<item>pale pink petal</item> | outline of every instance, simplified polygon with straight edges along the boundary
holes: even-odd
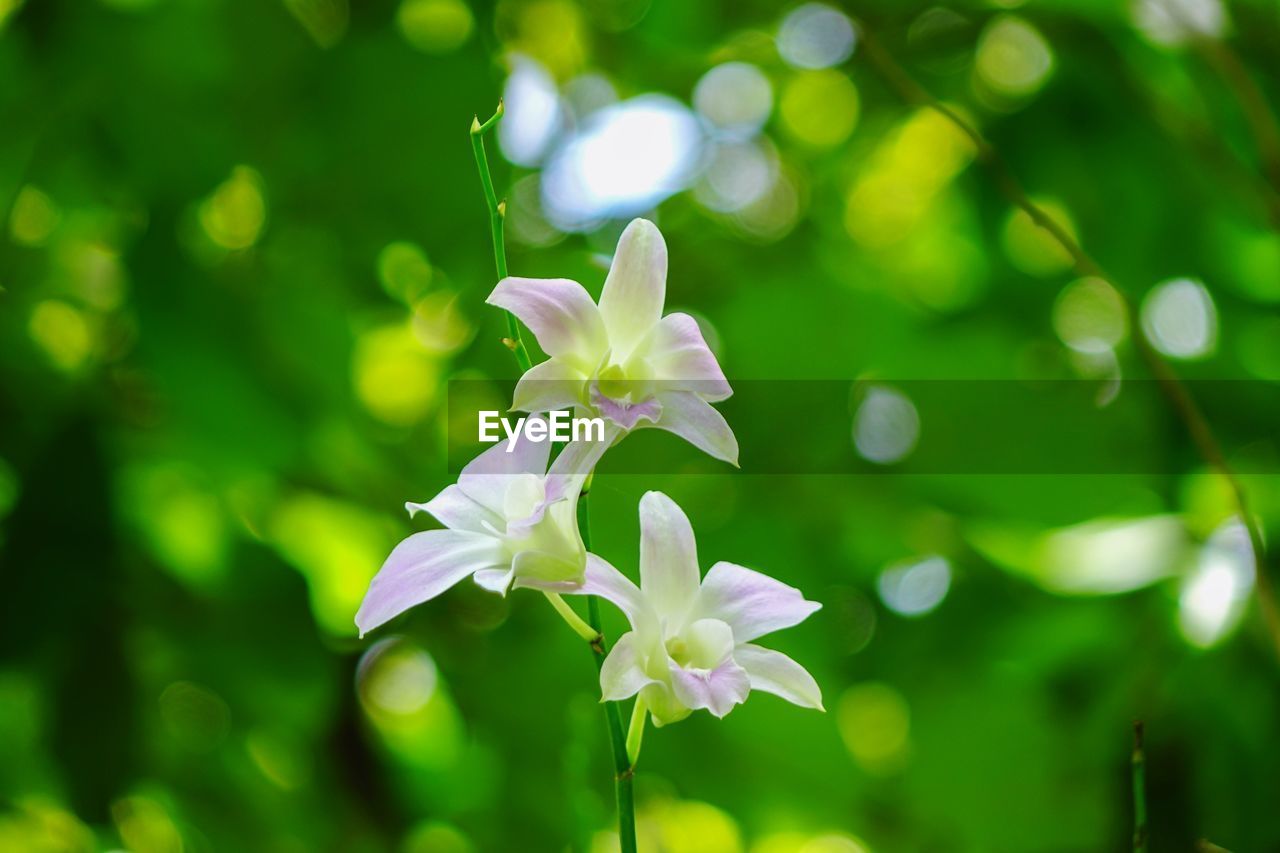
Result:
[[[621,403],[602,394],[598,389],[598,383],[592,383],[590,401],[608,421],[617,425],[624,430],[632,430],[640,420],[645,420],[655,424],[660,418],[663,406],[653,397],[636,403]]]
[[[753,570],[727,562],[719,562],[709,570],[702,584],[695,610],[699,618],[718,619],[730,624],[736,643],[745,643],[768,633],[798,624],[822,607],[818,603],[806,600],[799,590]]]
[[[372,581],[355,619],[361,635],[379,626],[408,609],[439,595],[470,574],[502,564],[501,546],[495,539],[474,533],[449,530],[433,530],[413,534],[397,545]]]
[[[657,682],[645,674],[638,635],[633,631],[622,635],[610,650],[601,667],[600,680],[603,701],[618,701],[626,699],[634,695],[647,685]]]
[[[606,561],[594,554],[587,553],[585,580],[579,589],[569,591],[575,594],[595,595],[612,603],[620,609],[633,627],[638,630],[653,629],[656,625],[656,618],[638,587],[629,579]]]
[[[501,569],[486,569],[476,572],[473,578],[474,582],[482,588],[488,591],[500,594],[505,596],[511,586],[514,574],[508,567]]]
[[[662,414],[655,426],[676,434],[715,458],[738,465],[738,445],[734,434],[722,415],[713,407],[695,393],[686,391],[666,391],[657,396],[663,407]]]
[[[582,440],[570,442],[560,451],[547,473],[546,498],[547,503],[565,499],[575,499],[579,493],[587,476],[592,472],[602,456],[618,437],[620,430],[615,426],[606,422],[602,441],[590,441]]]
[[[544,352],[552,358],[565,356],[581,369],[593,369],[608,349],[608,340],[599,310],[587,292],[579,283],[566,279],[537,279],[508,277],[498,283],[486,302],[511,312],[530,328]]]
[[[520,437],[510,453],[506,452],[509,441],[504,439],[483,452],[464,467],[458,479],[458,485],[467,496],[498,515],[504,515],[505,497],[513,476],[524,474],[534,474],[540,477],[546,472],[551,446],[551,441],[536,442]],[[530,419],[541,418],[535,414]]]
[[[667,389],[694,392],[707,401],[714,402],[728,398],[732,391],[714,355],[709,348],[695,319],[687,314],[673,313],[661,319],[650,333],[648,359],[657,380]]]
[[[660,318],[664,302],[667,270],[667,249],[661,233],[653,223],[643,219],[634,219],[621,234],[601,295],[599,309],[609,336],[615,360],[620,361],[626,358]]]
[[[457,484],[451,484],[429,501],[422,503],[407,502],[405,505],[411,517],[419,512],[426,512],[447,528],[456,530],[487,533],[489,529],[484,525],[500,528],[502,523],[500,516],[470,497]]]
[[[572,441],[565,445],[551,465],[548,471],[548,476],[568,476],[589,474],[594,468],[603,454],[614,442],[620,433],[618,429],[606,423],[602,441],[586,440]]]
[[[713,670],[684,669],[670,660],[672,687],[676,698],[685,706],[695,710],[705,708],[721,719],[735,706],[745,700],[750,691],[750,680],[745,670],[730,659]]]
[[[571,408],[582,403],[587,376],[584,372],[556,358],[551,358],[527,370],[515,386],[512,410],[530,412],[545,412]]]
[[[734,660],[747,672],[752,689],[774,694],[802,707],[824,710],[820,688],[813,677],[806,669],[785,654],[751,644],[737,646],[733,653]]]
[[[675,502],[663,493],[650,491],[641,498],[639,510],[641,534],[639,559],[642,591],[670,632],[680,630],[698,593],[700,576],[694,534],[687,516]]]

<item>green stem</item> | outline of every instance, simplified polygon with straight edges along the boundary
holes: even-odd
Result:
[[[495,112],[483,125],[476,116],[470,130],[471,143],[490,216],[490,225],[496,271],[500,281],[508,276],[504,232],[506,203],[498,199],[492,179],[484,144],[484,134],[496,127],[504,112],[500,101]],[[531,359],[523,342],[518,322],[512,313],[507,312],[508,337],[502,342],[512,351],[522,372],[531,368]]]
[[[563,599],[559,594],[554,592],[544,591],[544,595],[564,621],[583,639],[590,643],[595,644],[602,639],[599,632],[580,617]]]
[[[1148,835],[1145,788],[1145,773],[1144,732],[1143,723],[1139,721],[1134,723],[1134,746],[1132,756],[1132,775],[1134,822],[1133,849],[1134,853],[1146,853],[1148,846]]]
[[[618,703],[608,701],[604,703],[614,763],[620,846],[621,853],[636,853],[637,847],[635,823],[633,785],[634,767],[628,756],[626,737],[623,732]],[[591,644],[598,672],[602,667],[607,651],[607,644],[602,632],[599,604],[597,596],[588,596],[588,623],[597,633],[597,640]],[[592,477],[589,475],[578,503],[578,524],[586,549],[591,550],[590,516],[589,511],[589,493]]]
[[[634,810],[632,763],[627,759],[627,747],[616,702],[604,702],[614,764],[621,853],[637,853]],[[500,101],[494,115],[483,123],[474,117],[470,132],[472,148],[489,212],[495,265],[499,280],[506,278],[508,274],[504,237],[505,201],[499,201],[494,188],[484,144],[484,134],[496,127],[503,114],[503,106]],[[553,607],[578,635],[589,642],[599,672],[607,652],[607,645],[602,632],[598,601],[595,596],[588,596],[588,621],[584,622],[558,594],[548,593],[546,597]],[[506,311],[509,337],[502,342],[512,351],[520,370],[527,371],[531,366],[531,359],[521,337],[520,327],[514,315]],[[588,475],[578,502],[578,523],[586,550],[591,549],[588,497],[592,476]]]
[[[633,708],[630,723],[626,737],[626,750],[629,763],[634,768],[638,760],[640,752],[647,719],[647,707],[642,697],[637,695]]]

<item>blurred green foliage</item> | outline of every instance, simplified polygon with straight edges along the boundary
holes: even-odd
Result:
[[[400,508],[445,486],[446,380],[513,377],[501,316],[482,303],[494,279],[486,220],[466,135],[473,114],[490,112],[518,53],[577,101],[661,92],[688,104],[706,72],[729,61],[753,65],[769,91],[748,154],[767,164],[768,185],[735,202],[733,162],[656,210],[672,253],[668,304],[703,319],[730,378],[870,380],[1143,377],[1120,301],[1104,282],[1077,282],[1066,258],[987,181],[968,143],[937,114],[902,104],[855,51],[833,67],[780,56],[775,36],[789,10],[772,3],[653,0],[368,0],[0,0],[0,797],[0,850],[608,850],[612,808],[606,741],[588,653],[534,596],[493,597],[466,583],[361,642],[351,620],[369,579],[410,523]],[[1198,461],[1175,415],[1153,396],[1144,417],[1170,445],[1172,476],[600,476],[592,492],[596,550],[635,576],[638,496],[662,488],[690,512],[705,566],[722,558],[765,569],[825,604],[818,616],[775,642],[814,671],[828,699],[824,716],[761,695],[719,723],[702,714],[648,736],[637,783],[643,845],[663,851],[1073,851],[1126,849],[1130,835],[1129,722],[1146,721],[1152,849],[1187,850],[1202,838],[1238,851],[1280,849],[1277,664],[1252,602],[1224,485]],[[1208,413],[1225,430],[1268,413],[1280,372],[1280,210],[1255,112],[1280,99],[1280,13],[1272,1],[1229,3],[1221,36],[1181,43],[1121,3],[1056,0],[935,5],[871,0],[847,6],[934,93],[980,125],[1047,210],[1113,272],[1186,376],[1253,381],[1237,406]],[[510,264],[515,274],[575,277],[597,293],[621,219],[566,237],[546,221],[533,168],[508,167],[491,151],[511,204]],[[1280,491],[1273,476],[1245,480],[1272,542],[1280,531]],[[732,89],[697,104],[706,122],[736,122]],[[787,446],[743,446],[744,455],[787,455]],[[1274,441],[1238,450],[1274,461]],[[854,412],[833,446],[853,440]]]

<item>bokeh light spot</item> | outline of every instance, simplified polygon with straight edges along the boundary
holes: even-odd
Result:
[[[164,805],[154,798],[141,795],[132,795],[113,802],[110,811],[120,837],[129,851],[146,851],[150,853],[183,853],[184,841],[176,823]]]
[[[207,236],[217,245],[228,250],[242,250],[254,246],[266,222],[267,208],[262,178],[257,171],[247,166],[234,167],[229,178],[215,189],[212,195],[200,203],[197,216]]]
[[[1032,26],[1020,18],[1008,15],[995,18],[984,31],[979,41],[975,61],[975,71],[981,83],[994,94],[1009,98],[1021,98],[1030,95],[1043,85],[1053,67],[1053,55],[1044,37]]]
[[[357,667],[357,688],[362,708],[390,749],[403,761],[417,767],[441,770],[454,766],[462,753],[464,728],[462,719],[444,691],[433,660],[424,649],[404,638],[390,637],[375,644],[365,653]]]
[[[878,775],[892,772],[904,765],[909,749],[909,710],[906,701],[898,691],[886,684],[873,682],[852,686],[842,694],[837,704],[836,719],[840,734],[851,756],[863,770]]]
[[[920,425],[918,413],[914,405],[906,395],[895,389],[874,385],[867,388],[854,416],[853,439],[857,451],[867,460],[880,464],[893,464],[906,458],[915,447],[919,437]]]
[[[1178,46],[1198,38],[1218,38],[1224,34],[1227,24],[1227,16],[1222,0],[1134,0],[1132,6],[1135,25],[1144,36],[1153,43],[1164,46]]]
[[[287,498],[276,509],[268,525],[268,537],[279,553],[306,578],[313,612],[319,624],[329,633],[339,636],[353,636],[357,633],[353,620],[372,578],[390,550],[392,535],[384,517],[354,505],[323,496],[303,493]]]
[[[227,521],[218,498],[202,487],[195,476],[181,466],[156,462],[148,465],[137,465],[126,470],[122,479],[122,503],[142,534],[142,540],[163,567],[184,583],[198,590],[207,591],[225,579],[230,540]]]
[[[34,185],[25,185],[19,191],[13,202],[9,222],[11,238],[18,244],[29,246],[39,246],[45,243],[61,221],[61,213],[58,207],[47,194]],[[4,12],[0,9],[0,25]]]
[[[475,23],[470,7],[462,0],[402,0],[396,14],[396,24],[405,39],[415,48],[426,53],[438,54],[451,52],[462,46],[472,34]]]
[[[1078,352],[1089,354],[1109,353],[1126,338],[1128,327],[1128,312],[1124,299],[1107,281],[1094,277],[1086,277],[1071,283],[1059,295],[1053,309],[1052,320],[1054,329],[1065,345]]]
[[[400,853],[471,853],[476,849],[468,838],[458,829],[446,823],[438,821],[426,821],[415,826],[404,839],[399,848]]]
[[[710,159],[695,189],[695,196],[706,208],[720,212],[731,212],[740,210],[761,198],[770,190],[778,175],[778,166],[775,153],[754,141],[721,143],[714,145]]]
[[[1052,234],[1041,227],[1023,209],[1012,209],[1006,219],[1002,233],[1002,241],[1006,254],[1013,265],[1024,273],[1042,277],[1057,275],[1071,268],[1074,262],[1071,256]],[[1056,201],[1049,199],[1035,199],[1035,205],[1073,240],[1078,240],[1075,224],[1066,208]]]
[[[454,352],[467,344],[474,337],[475,329],[461,311],[459,294],[439,289],[415,303],[412,326],[415,337],[430,353],[442,355]]]
[[[783,60],[793,67],[807,69],[828,68],[842,63],[851,56],[855,45],[855,32],[850,18],[833,7],[819,3],[807,3],[792,10],[784,19],[777,35],[777,49]]]
[[[827,69],[798,73],[787,82],[780,101],[780,110],[785,130],[799,142],[817,148],[829,148],[843,143],[852,133],[858,121],[860,110],[860,101],[857,89],[847,76],[835,70]]]
[[[529,167],[539,164],[564,123],[565,116],[555,81],[547,70],[534,59],[518,54],[512,57],[512,68],[504,88],[504,116],[498,127],[498,139],[503,153],[513,164]]]
[[[435,663],[426,651],[410,643],[391,638],[377,644],[366,653],[365,664],[370,668],[361,682],[362,698],[375,712],[396,715],[411,715],[423,709],[434,694],[438,678]]]
[[[92,853],[101,849],[92,831],[75,816],[47,798],[27,796],[18,800],[0,814],[0,850],[22,853]],[[4,22],[0,16],[0,26]]]
[[[929,613],[941,603],[950,588],[951,578],[951,566],[944,557],[933,555],[920,560],[889,567],[882,572],[877,580],[877,589],[884,604],[896,613],[906,616],[919,616]]]
[[[353,382],[357,398],[374,417],[392,426],[409,426],[419,421],[429,411],[438,391],[439,366],[418,340],[411,323],[399,322],[364,331],[357,340],[352,359]]]
[[[512,49],[536,59],[559,81],[568,80],[586,64],[589,32],[580,6],[568,0],[502,0],[497,9],[499,29]]]
[[[1189,279],[1176,279],[1159,284],[1146,295],[1140,309],[1143,331],[1152,346],[1169,357],[1188,360],[1202,358],[1212,354],[1216,346],[1218,330],[1217,312],[1211,295],[1202,283]]]
[[[178,681],[167,686],[161,694],[158,701],[161,719],[170,736],[186,749],[198,752],[206,752],[218,746],[226,736],[230,727],[230,710],[223,699],[207,687],[187,681]]]
[[[702,147],[702,136],[697,119],[683,104],[663,95],[644,95],[598,111],[589,117],[581,130],[553,154],[541,180],[544,208],[550,220],[563,230],[589,230],[605,217],[624,218],[646,212],[663,199],[685,188],[693,177]]]
[[[1184,636],[1192,645],[1205,648],[1215,645],[1238,625],[1254,585],[1254,558],[1248,532],[1238,519],[1233,519],[1217,529],[1200,550],[1195,567],[1184,581],[1179,600],[1179,625]]]
[[[767,121],[773,106],[773,91],[771,82],[757,66],[742,62],[728,62],[710,69],[696,84],[693,95],[693,104],[698,113],[721,135],[737,139],[747,138],[757,133]]]
[[[92,353],[95,345],[93,329],[88,318],[79,310],[67,303],[59,300],[46,300],[35,304],[28,325],[28,331],[33,341],[40,346],[53,364],[58,368],[68,373],[75,372],[84,366]]]
[[[416,243],[400,241],[387,244],[378,255],[377,264],[379,279],[385,291],[395,299],[408,304],[421,297],[427,291],[433,276],[433,271],[425,253]]]

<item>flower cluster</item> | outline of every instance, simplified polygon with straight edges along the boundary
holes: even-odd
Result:
[[[810,674],[791,658],[753,643],[762,635],[798,624],[820,607],[786,584],[734,563],[718,562],[701,575],[692,528],[686,514],[665,494],[650,491],[640,500],[640,582],[639,587],[601,557],[587,551],[577,524],[577,505],[584,486],[604,451],[634,430],[653,426],[675,434],[716,458],[737,465],[738,447],[732,429],[712,404],[730,397],[732,390],[692,316],[676,313],[663,316],[668,253],[661,233],[650,221],[636,218],[622,234],[598,304],[579,283],[565,279],[504,278],[487,301],[512,313],[531,330],[548,359],[528,369],[516,386],[512,408],[535,416],[568,408],[607,421],[605,441],[569,443],[549,464],[550,442],[497,443],[464,468],[457,482],[426,503],[406,505],[410,512],[426,511],[444,527],[414,534],[397,545],[375,578],[355,619],[362,635],[414,606],[435,597],[470,575],[483,589],[505,595],[511,588],[530,587],[554,594],[596,595],[621,609],[633,629],[618,639],[602,666],[600,683],[603,702],[637,697],[637,707],[661,727],[702,708],[721,718],[755,690],[772,693],[801,706],[822,709],[820,689]]]

